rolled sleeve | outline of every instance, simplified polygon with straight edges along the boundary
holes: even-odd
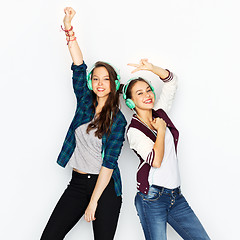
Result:
[[[160,96],[154,107],[154,110],[162,109],[166,112],[168,113],[171,109],[176,92],[178,84],[178,81],[176,75],[171,72],[170,71],[169,77],[162,81],[164,82]]]
[[[86,95],[90,95],[91,93],[87,86],[87,74],[86,72],[87,66],[83,60],[83,63],[80,65],[76,65],[72,64],[71,69],[73,72],[73,76],[72,78],[73,82],[73,86],[74,92],[78,101],[84,96]]]

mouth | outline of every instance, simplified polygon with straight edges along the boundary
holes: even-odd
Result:
[[[100,87],[98,88],[97,89],[98,92],[102,92],[106,89]]]
[[[152,103],[152,99],[148,99],[143,102],[146,104],[151,104]]]

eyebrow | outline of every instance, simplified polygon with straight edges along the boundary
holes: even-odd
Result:
[[[95,76],[98,77],[98,75],[94,74],[93,77]],[[105,75],[107,76],[103,76],[105,77],[109,77],[109,75]]]
[[[136,91],[136,93],[140,91],[143,91],[143,89],[140,89]],[[151,87],[149,86],[146,88],[146,90]]]

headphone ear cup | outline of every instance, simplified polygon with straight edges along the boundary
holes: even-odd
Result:
[[[116,91],[118,91],[120,87],[120,83],[119,80],[115,80],[116,87]]]
[[[92,80],[90,79],[87,80],[87,85],[90,90],[94,90],[92,88]]]
[[[134,109],[135,107],[135,103],[130,99],[126,99],[125,104],[126,102],[127,107],[131,108],[129,109]]]
[[[92,71],[90,71],[87,76],[87,85],[90,90],[94,90],[92,88],[92,84],[91,75]]]
[[[149,84],[151,89],[154,94],[154,98],[156,99],[156,93],[155,95],[154,87],[150,84]]]

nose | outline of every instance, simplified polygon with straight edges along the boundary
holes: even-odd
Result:
[[[102,80],[99,80],[98,83],[99,87],[100,86],[103,84]]]

